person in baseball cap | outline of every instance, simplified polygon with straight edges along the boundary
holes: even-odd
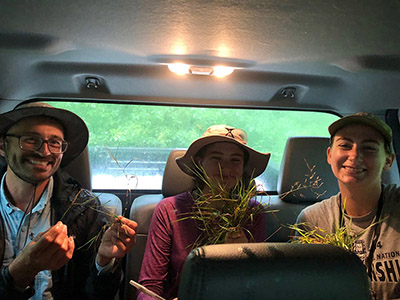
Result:
[[[352,124],[363,124],[372,127],[380,133],[384,139],[385,145],[385,150],[389,153],[393,153],[392,140],[392,131],[390,127],[383,121],[374,115],[370,113],[364,112],[361,112],[353,114],[341,118],[331,124],[328,128],[328,130],[331,136],[331,141],[334,136],[338,130]]]
[[[400,299],[400,293],[398,286],[398,280],[379,280],[381,272],[389,272],[390,266],[393,262],[392,258],[381,256],[382,253],[391,253],[400,247],[400,187],[394,184],[383,184],[382,179],[382,173],[389,170],[392,166],[395,157],[392,146],[392,130],[386,123],[371,113],[361,112],[343,117],[332,123],[328,128],[331,138],[330,145],[327,149],[327,160],[338,183],[339,193],[327,199],[307,207],[300,213],[296,223],[305,225],[305,229],[323,236],[345,232],[356,238],[354,243],[348,245],[359,257],[364,264],[368,275],[372,280],[371,299]]]

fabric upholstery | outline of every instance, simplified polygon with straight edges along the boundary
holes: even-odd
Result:
[[[88,148],[87,146],[76,158],[67,165],[61,169],[66,172],[77,181],[78,181],[83,188],[90,190],[92,190],[91,179],[91,173]]]
[[[155,206],[164,198],[182,193],[182,192],[191,190],[194,184],[193,179],[179,168],[175,160],[179,157],[183,156],[186,150],[180,149],[176,149],[171,151],[165,167],[162,186],[162,194],[147,194],[135,198],[130,210],[130,218],[138,223],[137,236],[135,245],[127,256],[126,263],[126,278],[127,278],[125,286],[125,298],[128,300],[136,299],[136,290],[129,284],[129,280],[137,281],[139,276],[141,266],[147,240],[148,232],[151,220]]]
[[[92,190],[91,177],[91,173],[89,156],[88,147],[86,147],[81,154],[72,161],[61,169],[66,172],[76,180],[82,187],[91,191]],[[122,203],[119,197],[113,194],[109,193],[94,193],[93,195],[98,197],[103,207],[107,209],[111,212],[116,215],[122,215]]]
[[[326,150],[329,145],[329,138],[323,137],[311,137],[299,136],[297,137],[290,137],[287,141],[282,160],[278,181],[277,189],[281,200],[286,202],[293,203],[315,202],[319,200],[318,196],[327,198],[337,193],[338,189],[337,181],[332,172],[330,166],[327,162],[326,155]],[[295,189],[300,186],[305,188]],[[320,188],[315,187],[321,184]]]
[[[368,278],[362,263],[357,256],[338,247],[329,245],[313,245],[274,243],[257,243],[255,244],[227,244],[206,246],[195,249],[189,255],[183,268],[178,297],[179,300],[240,300],[247,299],[302,300],[327,299],[356,300],[370,299]]]
[[[278,195],[270,197],[270,210],[278,211],[270,214],[267,218],[267,242],[287,242],[294,233],[287,227],[294,224],[298,215],[302,209],[309,205],[338,193],[338,188],[337,181],[332,172],[329,165],[326,160],[326,150],[329,145],[329,138],[323,137],[296,136],[288,138],[283,155],[277,187]]]

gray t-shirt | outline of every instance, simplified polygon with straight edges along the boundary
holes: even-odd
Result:
[[[381,300],[392,299],[400,299],[400,188],[395,185],[388,185],[383,187],[383,205],[381,214],[381,218],[388,218],[380,223],[377,231],[378,239],[372,262],[372,287],[377,299]],[[316,226],[329,233],[333,233],[339,225],[340,213],[340,193],[330,198],[305,208],[299,215],[296,224],[307,223],[313,228]],[[365,231],[357,240],[355,246],[355,252],[364,263],[368,256],[375,230],[374,225]],[[369,214],[360,218],[351,218],[351,224],[352,232],[357,234],[366,228],[375,221],[376,210]],[[344,214],[346,224],[350,223],[350,217]]]

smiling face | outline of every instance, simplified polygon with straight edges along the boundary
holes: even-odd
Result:
[[[26,151],[19,148],[19,138],[8,136],[3,140],[3,144],[0,151],[0,154],[6,158],[8,165],[7,171],[16,181],[18,176],[18,178],[30,183],[40,183],[45,181],[55,173],[59,167],[63,156],[62,154],[54,154],[50,152],[47,143],[43,143],[40,149],[36,151]],[[7,134],[36,136],[45,139],[54,138],[62,140],[64,138],[62,126],[55,120],[49,118],[37,117],[32,117],[21,120],[8,130]]]
[[[204,169],[206,173],[215,183],[219,183],[228,190],[232,189],[240,178],[243,176],[244,162],[244,153],[241,147],[233,143],[225,142],[219,142],[207,146],[202,153],[201,157],[197,157],[197,161]]]
[[[358,125],[349,125],[337,131],[333,139],[332,145],[327,149],[327,160],[331,167],[334,174],[338,180],[339,186],[343,185],[361,184],[367,186],[379,186],[381,182],[381,177],[382,171],[390,169],[392,163],[394,158],[394,154],[388,154],[385,149],[383,136],[376,130],[370,126],[356,124]]]

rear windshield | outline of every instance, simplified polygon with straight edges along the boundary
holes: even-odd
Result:
[[[211,125],[218,124],[225,124],[246,130],[249,138],[248,145],[258,151],[271,153],[271,157],[266,171],[256,179],[258,185],[266,191],[272,192],[276,191],[278,175],[283,152],[287,138],[291,136],[328,136],[327,126],[339,117],[332,114],[319,112],[278,110],[239,109],[183,107],[151,105],[91,103],[49,102],[53,106],[70,110],[80,116],[86,123],[90,131],[89,149],[92,177],[92,186],[94,190],[119,190],[123,189],[154,190],[160,190],[166,161],[171,150],[176,148],[185,149]]]

